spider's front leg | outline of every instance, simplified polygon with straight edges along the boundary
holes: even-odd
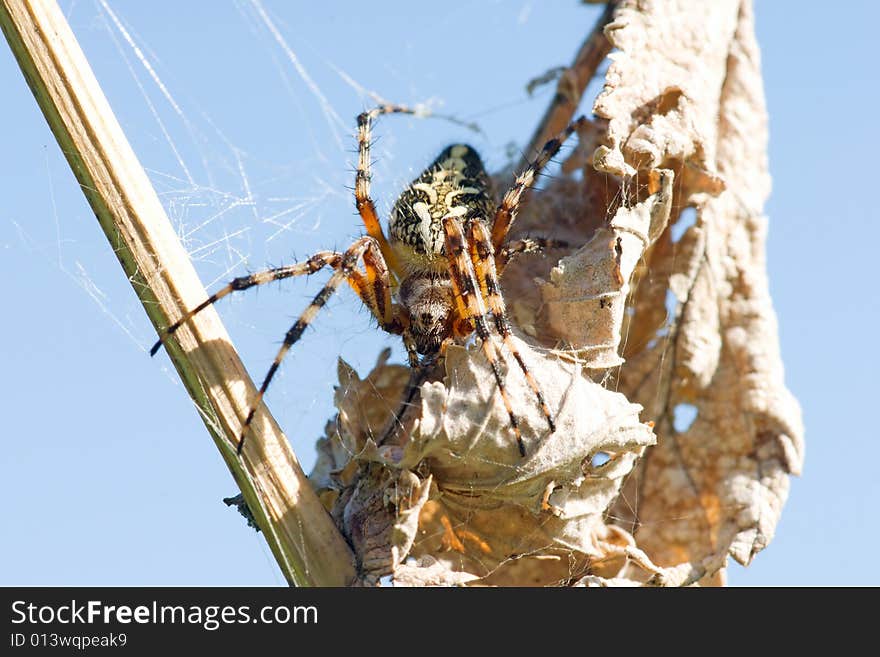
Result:
[[[502,338],[504,344],[513,356],[524,376],[529,386],[536,396],[551,432],[556,430],[555,421],[547,403],[542,389],[529,370],[518,348],[512,338],[511,328],[506,312],[506,306],[500,291],[495,263],[495,257],[490,234],[483,221],[470,221],[468,228],[469,251],[480,290],[486,301],[489,310],[493,315],[497,332]]]
[[[336,266],[343,255],[333,251],[322,251],[314,255],[304,262],[286,266],[269,269],[252,274],[236,278],[170,325],[161,333],[162,337],[150,348],[150,355],[154,356],[162,346],[164,339],[171,336],[184,324],[201,311],[233,292],[242,291],[257,286],[291,277],[315,273],[326,266]]]
[[[447,216],[443,221],[445,249],[449,262],[450,276],[459,319],[473,327],[480,339],[482,350],[492,370],[514,434],[520,455],[524,457],[526,452],[517,418],[511,404],[500,365],[499,353],[488,326],[487,311],[473,265],[466,247],[466,240],[461,221],[456,216]]]
[[[355,198],[357,210],[361,217],[368,235],[374,238],[377,242],[381,251],[389,266],[397,270],[396,257],[382,230],[375,204],[370,195],[371,169],[371,158],[370,153],[372,134],[372,123],[378,116],[395,113],[416,115],[416,110],[405,106],[392,104],[382,104],[368,111],[363,112],[357,117],[358,135],[358,161],[355,185]]]

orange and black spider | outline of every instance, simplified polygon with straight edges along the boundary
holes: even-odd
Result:
[[[562,243],[525,239],[507,243],[507,235],[519,209],[522,196],[564,142],[585,119],[581,117],[545,145],[534,161],[519,175],[498,206],[493,197],[491,181],[476,150],[461,143],[447,147],[424,172],[405,189],[394,204],[389,221],[389,237],[384,236],[370,191],[370,150],[372,121],[380,115],[394,113],[415,114],[413,109],[387,103],[357,116],[359,153],[355,190],[356,206],[368,232],[344,252],[321,251],[302,263],[274,268],[235,279],[165,329],[164,337],[170,336],[191,317],[228,294],[273,281],[316,272],[329,265],[335,272],[288,332],[263,381],[244,422],[236,451],[240,454],[254,413],[283,359],[340,284],[347,281],[386,332],[402,336],[412,368],[443,355],[448,344],[465,342],[475,332],[494,374],[521,456],[527,454],[518,423],[505,387],[496,335],[514,358],[535,395],[551,432],[555,430],[554,418],[540,386],[529,371],[513,339],[497,277],[512,255]],[[161,338],[150,350],[153,356],[163,344]],[[496,332],[490,330],[490,316]]]

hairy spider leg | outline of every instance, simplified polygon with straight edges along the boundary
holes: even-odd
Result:
[[[382,328],[390,333],[403,333],[409,322],[391,302],[391,284],[389,270],[376,241],[368,236],[360,237],[346,252],[324,251],[318,253],[301,263],[275,268],[236,278],[187,313],[164,331],[164,336],[171,336],[181,326],[199,312],[231,293],[248,289],[252,287],[295,276],[314,274],[328,265],[336,271],[289,331],[247,414],[239,439],[237,450],[240,455],[244,442],[244,438],[258,406],[287,351],[301,336],[320,309],[343,281],[348,283],[375,317]],[[151,349],[150,354],[154,356],[164,342],[160,339]],[[365,274],[357,270],[357,263],[363,258]]]
[[[265,270],[236,278],[185,314],[163,331],[164,338],[172,335],[184,324],[201,311],[233,292],[243,291],[253,287],[296,276],[313,274],[328,266],[338,268],[345,254],[333,251],[320,251],[303,262]],[[354,270],[349,276],[348,283],[374,315],[382,327],[392,333],[398,333],[394,316],[394,309],[391,303],[391,288],[388,268],[375,243],[372,248],[367,248],[363,255],[366,275]],[[150,355],[154,356],[162,346],[164,340],[160,338],[150,349]],[[361,238],[356,244],[368,238]]]
[[[494,218],[491,235],[493,248],[496,253],[500,252],[513,222],[519,209],[520,202],[525,192],[534,182],[536,178],[547,164],[558,152],[562,145],[580,126],[585,125],[587,121],[585,117],[581,116],[569,125],[557,136],[546,143],[539,154],[526,169],[519,175],[511,188],[506,192]]]
[[[495,254],[495,263],[498,274],[502,273],[507,265],[514,256],[522,254],[538,253],[543,251],[555,249],[570,249],[572,245],[568,242],[561,240],[550,239],[538,237],[530,237],[515,240],[507,243],[499,252]]]
[[[371,240],[371,245],[363,254],[365,275],[355,270],[348,277],[348,282],[376,318],[381,328],[387,332],[401,335],[410,365],[415,368],[420,363],[415,342],[411,334],[409,314],[400,306],[391,302],[392,282],[391,273],[377,241],[368,236],[363,239]]]
[[[401,329],[391,316],[390,291],[390,283],[387,269],[376,241],[372,237],[364,236],[358,240],[340,256],[333,266],[335,270],[329,280],[289,330],[252,403],[242,427],[236,452],[241,454],[244,444],[246,435],[258,407],[269,385],[290,348],[299,340],[303,333],[342,282],[348,281],[387,332],[399,333]],[[383,266],[375,274],[373,287],[367,284],[372,276],[371,272],[378,262]],[[358,262],[362,257],[368,274],[364,276],[356,269]],[[383,299],[385,312],[381,311],[377,298]],[[383,314],[391,317],[386,324]],[[364,294],[360,291],[370,291]]]
[[[387,263],[397,276],[400,272],[396,256],[383,232],[374,202],[370,196],[371,166],[370,150],[371,144],[372,122],[380,115],[396,113],[416,115],[416,110],[405,106],[392,104],[382,104],[372,109],[364,112],[357,116],[358,134],[358,162],[356,174],[355,191],[356,206],[365,226],[367,234],[376,240]]]
[[[524,457],[526,452],[519,427],[504,383],[504,379],[499,362],[500,358],[487,322],[487,311],[481,295],[473,264],[467,253],[465,245],[466,241],[461,222],[456,216],[446,216],[443,221],[446,254],[448,258],[453,291],[460,317],[468,322],[480,339],[482,350],[492,370],[514,434],[520,455]]]
[[[512,338],[511,326],[506,314],[506,307],[500,291],[495,265],[490,233],[482,221],[476,220],[468,224],[468,248],[477,280],[489,310],[494,317],[496,329],[506,347],[514,358],[525,377],[527,383],[536,396],[541,409],[546,419],[551,432],[555,432],[556,428],[554,418],[540,386],[528,368],[518,348]]]
[[[273,268],[236,278],[194,308],[187,312],[179,319],[165,329],[163,335],[167,337],[173,334],[184,324],[201,311],[233,292],[246,290],[252,287],[296,276],[315,273],[326,266],[335,266],[343,255],[333,251],[323,251],[317,253],[304,262],[291,265]],[[154,356],[162,346],[164,340],[160,339],[151,348],[150,355]]]

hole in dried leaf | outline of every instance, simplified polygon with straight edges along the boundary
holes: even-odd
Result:
[[[673,243],[677,243],[681,239],[688,229],[696,223],[697,215],[695,207],[687,207],[681,211],[676,222],[670,227],[670,236]]]
[[[697,407],[691,404],[683,403],[675,405],[673,412],[673,427],[677,433],[681,433],[686,432],[697,418],[698,412]]]
[[[591,459],[591,466],[594,468],[598,468],[606,464],[611,460],[611,455],[607,452],[601,451],[594,454]]]
[[[671,289],[667,289],[665,297],[665,306],[667,313],[667,324],[673,321],[678,304],[678,300],[674,293]]]

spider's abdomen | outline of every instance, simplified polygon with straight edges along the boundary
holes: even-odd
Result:
[[[442,221],[444,217],[451,215],[466,219],[476,219],[491,223],[495,210],[495,206],[490,179],[478,154],[471,146],[456,143],[444,149],[430,166],[402,192],[392,208],[389,224],[390,242],[401,260],[416,268],[427,267],[439,269],[445,268],[445,260],[438,257],[445,254]]]

